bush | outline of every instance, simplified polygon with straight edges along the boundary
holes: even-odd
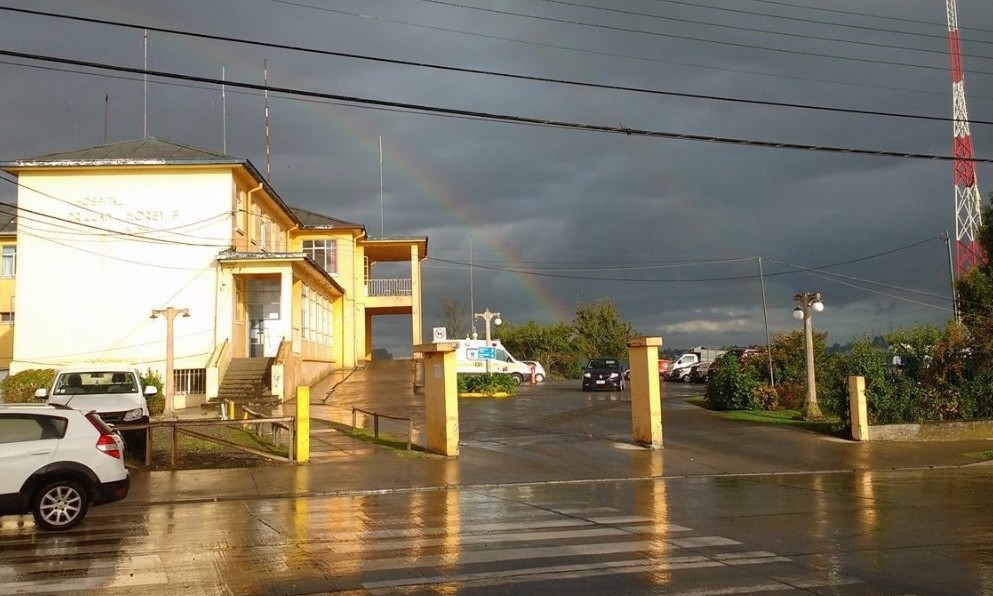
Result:
[[[50,388],[57,370],[53,369],[29,369],[7,377],[0,382],[0,390],[2,390],[3,400],[7,403],[30,403],[35,401],[34,393],[39,388]]]
[[[146,399],[148,408],[151,416],[159,416],[164,412],[165,400],[163,382],[158,372],[148,368],[146,372],[141,377],[141,383],[143,388],[150,385],[156,387],[157,391],[156,395]]]
[[[472,393],[479,393],[487,395],[498,393],[516,394],[517,389],[517,385],[514,379],[510,375],[494,373],[488,374],[461,374],[457,375],[457,390],[459,394]]]
[[[763,410],[770,411],[782,409],[780,405],[779,395],[776,389],[767,384],[763,384],[756,387],[753,392],[752,399],[753,403]]]
[[[707,381],[706,397],[718,410],[744,410],[754,408],[753,395],[759,384],[754,375],[752,369],[743,371],[739,365],[737,357],[733,352],[728,352],[715,361],[716,370]]]

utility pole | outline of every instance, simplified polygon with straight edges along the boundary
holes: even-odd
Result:
[[[168,417],[175,417],[174,398],[174,320],[177,315],[184,317],[190,317],[188,308],[180,308],[168,307],[164,309],[152,309],[150,319],[156,319],[161,315],[165,317],[166,321],[166,354],[165,365],[166,369],[165,390],[165,404],[164,415]]]
[[[474,320],[477,318],[482,318],[485,323],[485,337],[487,348],[491,348],[491,319],[494,325],[499,326],[502,322],[499,312],[491,312],[487,307],[483,313],[473,313]],[[491,358],[486,358],[486,373],[490,375],[491,369]]]

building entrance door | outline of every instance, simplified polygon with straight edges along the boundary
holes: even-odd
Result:
[[[286,326],[280,315],[280,281],[276,279],[259,279],[248,281],[247,292],[247,312],[249,323],[248,331],[249,357],[274,357],[285,334]]]

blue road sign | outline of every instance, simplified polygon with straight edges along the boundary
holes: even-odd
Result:
[[[478,357],[481,359],[495,359],[496,355],[496,351],[494,347],[482,347],[478,349]]]

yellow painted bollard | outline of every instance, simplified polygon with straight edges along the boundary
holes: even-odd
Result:
[[[870,441],[868,422],[867,403],[865,393],[865,378],[860,376],[849,376],[848,383],[850,405],[851,427],[853,439],[857,441]]]
[[[310,441],[310,388],[306,386],[301,386],[297,388],[296,405],[296,421],[295,444],[294,454],[296,463],[304,463],[309,461]]]
[[[658,350],[662,343],[662,337],[634,337],[628,342],[629,354],[632,427],[634,443],[656,450],[663,446],[662,431],[662,414],[660,384],[658,378]]]

